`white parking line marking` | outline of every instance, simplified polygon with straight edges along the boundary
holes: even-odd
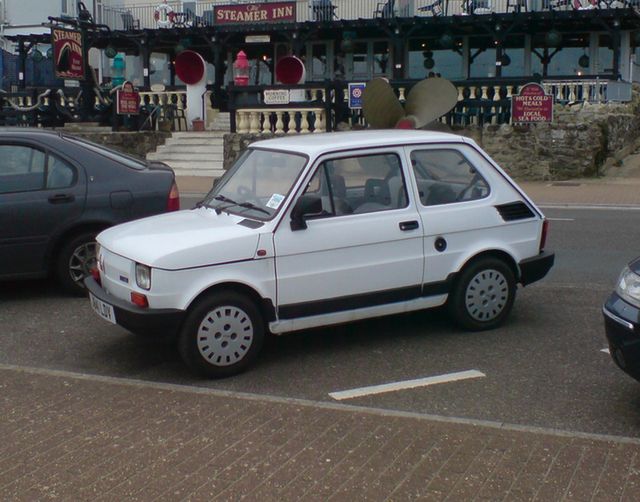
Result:
[[[576,220],[573,218],[547,218],[547,220],[552,221],[566,221],[571,222]]]
[[[329,393],[329,396],[336,400],[343,400],[358,397],[396,391],[410,389],[442,383],[447,383],[467,379],[485,377],[485,373],[475,370],[464,371],[410,380],[353,389]]]
[[[601,349],[601,353],[602,352],[609,354],[610,354],[610,350],[607,348],[603,348],[605,349]]]

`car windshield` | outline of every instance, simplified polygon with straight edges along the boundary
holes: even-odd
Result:
[[[201,205],[222,211],[260,220],[269,220],[277,213],[299,176],[307,160],[304,155],[271,150],[255,149],[248,149],[218,183],[203,201]]]

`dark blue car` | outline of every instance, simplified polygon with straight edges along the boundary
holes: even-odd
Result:
[[[606,334],[609,344],[610,354],[617,365],[624,371],[635,379],[640,381],[640,256],[625,267],[620,276],[615,290],[610,296],[603,307]]]
[[[23,279],[54,276],[67,292],[83,293],[83,280],[95,262],[95,236],[104,229],[115,224],[168,211],[179,209],[179,196],[174,174],[170,167],[160,163],[149,163],[73,136],[36,129],[0,129],[0,279]]]

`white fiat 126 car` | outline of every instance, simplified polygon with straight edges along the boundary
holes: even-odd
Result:
[[[116,226],[99,233],[98,268],[85,282],[96,314],[133,332],[176,334],[180,354],[190,367],[206,376],[221,377],[238,373],[255,361],[267,331],[275,334],[446,305],[454,321],[468,330],[492,329],[504,322],[512,308],[518,284],[527,285],[544,277],[553,265],[554,255],[544,250],[547,224],[543,214],[506,173],[471,139],[449,134],[420,131],[376,130],[367,131],[300,135],[256,142],[249,147],[196,208],[147,218]]]

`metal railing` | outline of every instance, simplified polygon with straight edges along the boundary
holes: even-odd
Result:
[[[345,20],[405,17],[428,17],[466,15],[481,15],[507,13],[561,10],[619,9],[640,6],[640,0],[381,0],[295,0],[295,22]],[[260,2],[252,1],[211,0],[197,2],[191,1],[169,0],[166,7],[159,9],[163,1],[123,8],[103,7],[102,22],[113,29],[141,29],[174,28],[198,26],[211,26],[215,24],[214,16],[216,7],[229,6],[236,8],[245,4],[269,4],[268,0]]]
[[[228,86],[228,91],[231,120],[231,132],[254,133],[258,134],[269,132],[277,134],[314,133],[336,130],[341,122],[353,126],[367,126],[361,109],[349,109],[347,83],[328,81],[322,84],[304,84],[297,86],[273,86],[268,89],[288,89],[292,100],[287,104],[269,105],[264,103],[264,86]],[[439,120],[450,125],[511,124],[511,98],[518,93],[522,85],[531,82],[533,78],[458,81],[454,83],[458,92],[457,105]],[[58,89],[33,89],[27,92],[13,93],[0,92],[0,125],[58,126],[79,119],[78,101],[80,96]],[[544,80],[539,82],[558,105],[619,103],[631,100],[631,83],[589,77],[580,79]],[[140,114],[139,123],[159,130],[162,121],[172,130],[186,130],[191,127],[186,120],[186,93],[182,89],[141,92]],[[111,97],[95,98],[94,111],[96,116],[102,116],[101,122],[117,124],[112,110],[113,104]],[[393,81],[392,85],[400,102],[404,102],[410,88],[417,81]],[[209,91],[204,95],[205,111],[214,109],[213,96]],[[211,118],[207,112],[205,118],[208,123]]]
[[[310,84],[288,87],[302,93],[304,99],[284,105],[267,105],[263,103],[263,87],[229,87],[231,121],[231,132],[260,134],[268,132],[277,134],[312,133],[336,130],[340,121],[352,126],[367,126],[361,109],[349,109],[346,83],[328,83],[321,87]],[[515,79],[498,81],[494,80],[465,81],[457,82],[458,100],[456,106],[439,120],[450,125],[466,126],[470,125],[511,124],[511,98],[518,93],[520,88],[535,79]],[[596,78],[577,80],[552,80],[539,82],[544,88],[546,93],[552,95],[556,104],[596,103],[619,102],[618,96],[608,95],[609,81]],[[407,92],[415,82],[391,82],[400,102],[404,102]]]

